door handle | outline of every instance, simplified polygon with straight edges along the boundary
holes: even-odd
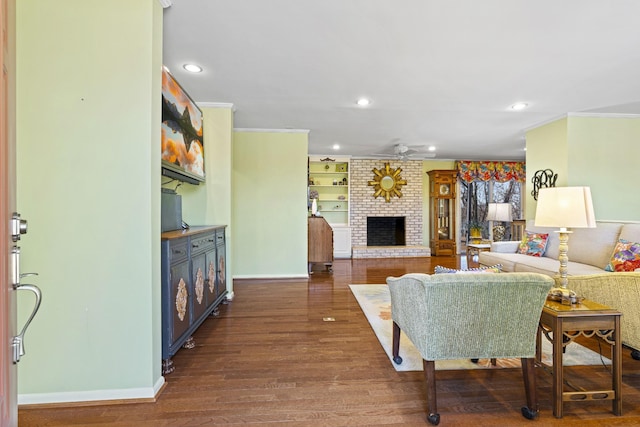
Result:
[[[41,303],[42,297],[41,290],[37,286],[29,284],[19,284],[13,288],[17,290],[27,290],[33,292],[35,295],[36,299],[33,311],[26,322],[19,335],[13,337],[12,343],[13,353],[13,364],[19,362],[21,357],[25,354],[24,345],[24,335],[34,317],[38,311]]]

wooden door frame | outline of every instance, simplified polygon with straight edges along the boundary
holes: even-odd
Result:
[[[2,81],[0,85],[0,275],[1,290],[0,295],[0,426],[17,426],[17,365],[13,363],[11,342],[16,333],[16,293],[12,286],[10,258],[13,245],[11,238],[10,223],[12,214],[16,209],[15,136],[15,0],[0,0],[0,31],[2,39],[2,47],[0,51],[0,64],[2,64]]]

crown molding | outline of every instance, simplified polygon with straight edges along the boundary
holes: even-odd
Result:
[[[600,118],[620,118],[629,119],[640,118],[640,114],[622,113],[609,113],[587,112],[572,112],[563,114],[544,121],[538,123],[529,127],[523,128],[523,132],[525,133],[529,131],[546,125],[564,118],[575,117]]]
[[[522,129],[522,132],[525,133],[531,130],[541,127],[559,120],[568,117],[568,114],[561,114],[563,115],[556,116],[551,118]]]
[[[197,105],[202,108],[224,108],[231,109],[234,113],[236,110],[235,105],[232,103],[210,102],[196,102]]]
[[[581,117],[602,118],[640,118],[640,114],[624,113],[609,113],[587,112],[576,112],[574,113],[568,113],[567,116],[570,117]]]
[[[168,8],[172,6],[172,0],[158,0],[159,4],[164,8]]]

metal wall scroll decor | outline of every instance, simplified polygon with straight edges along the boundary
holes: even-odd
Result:
[[[545,187],[555,187],[556,182],[557,178],[557,174],[554,174],[551,169],[545,169],[536,171],[532,179],[533,189],[531,193],[534,199],[537,200],[539,189]]]
[[[400,191],[400,187],[407,184],[407,181],[401,178],[400,173],[402,172],[402,168],[392,169],[389,163],[385,163],[384,168],[379,170],[375,168],[371,170],[374,174],[374,179],[367,184],[374,187],[374,199],[382,195],[385,197],[385,201],[389,204],[391,197],[396,196],[401,199],[403,193]]]

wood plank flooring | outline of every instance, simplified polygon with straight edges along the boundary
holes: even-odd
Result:
[[[431,273],[437,264],[455,268],[467,263],[463,257],[433,257],[427,258],[359,260],[335,260],[332,275],[319,266],[308,281],[235,281],[235,300],[221,307],[220,317],[208,319],[194,335],[196,347],[190,350],[181,349],[174,358],[176,371],[166,377],[167,385],[155,403],[138,403],[110,405],[19,409],[19,426],[155,426],[263,425],[320,426],[424,426],[426,405],[422,372],[395,372],[348,287],[352,283],[385,283],[386,276],[398,276],[411,272]],[[551,410],[551,375],[540,368],[536,369],[541,413],[538,421],[526,421],[519,412],[526,399],[520,369],[457,371],[437,371],[438,403],[442,426],[605,426],[640,425],[640,361],[633,360],[625,348],[623,363],[623,416],[611,415],[611,402],[566,402],[564,419],[554,419]],[[583,387],[608,384],[609,372],[602,366],[566,368],[571,383]],[[589,340],[588,345],[597,350],[597,343]],[[324,321],[328,316],[336,321]]]

